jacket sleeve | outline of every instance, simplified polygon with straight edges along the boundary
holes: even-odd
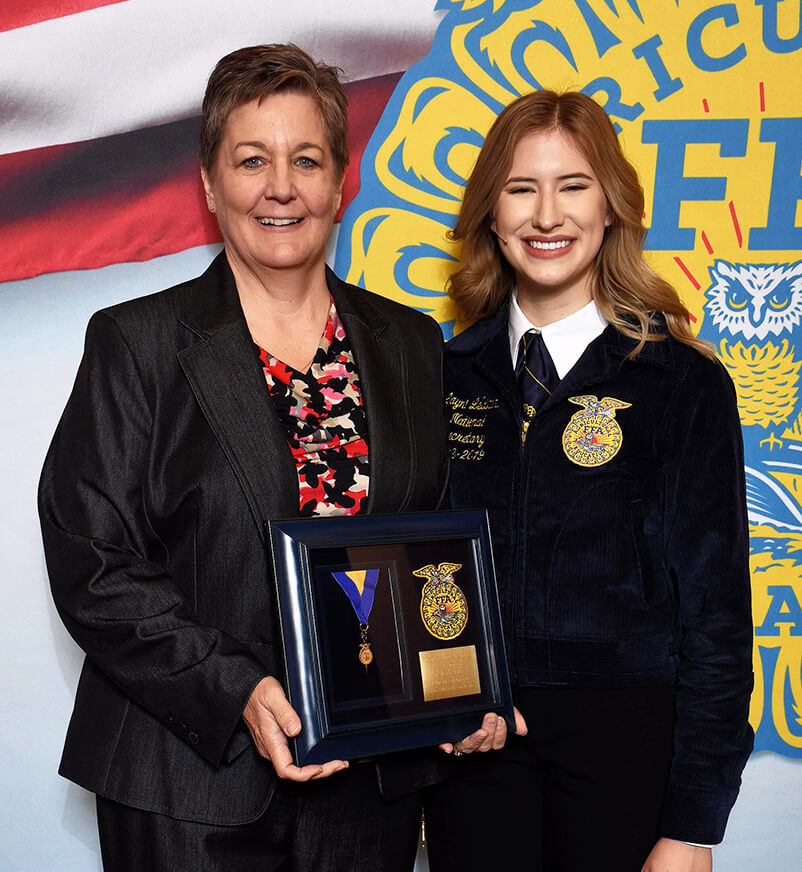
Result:
[[[666,557],[679,607],[679,664],[673,761],[660,835],[695,843],[712,844],[722,841],[727,819],[739,791],[741,774],[754,742],[747,717],[752,683],[752,623],[742,437],[733,384],[722,365],[699,356],[690,367],[669,415],[666,436],[671,459],[667,465]]]
[[[88,327],[84,354],[71,395],[46,458],[39,488],[39,507],[47,565],[56,606],[70,634],[94,664],[132,700],[152,714],[214,766],[231,756],[230,740],[252,689],[266,670],[246,647],[216,628],[198,624],[169,573],[167,551],[150,526],[144,494],[151,443],[152,412],[137,363],[119,327],[108,313],[94,315]]]

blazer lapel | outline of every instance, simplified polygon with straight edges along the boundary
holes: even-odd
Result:
[[[327,280],[356,362],[367,421],[370,462],[370,486],[367,511],[374,513],[402,512],[406,506],[411,492],[414,473],[414,446],[409,409],[407,356],[393,340],[395,328],[371,302],[368,292],[341,282],[331,271],[327,271]]]
[[[276,415],[239,302],[233,277],[222,252],[202,277],[186,286],[189,292],[181,321],[199,337],[198,342],[178,352],[179,361],[201,408],[233,468],[252,510],[262,537],[266,519],[297,516],[299,502],[298,485],[294,462],[282,427]]]

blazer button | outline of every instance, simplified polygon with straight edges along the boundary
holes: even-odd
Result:
[[[197,745],[199,741],[199,737],[197,733],[193,731],[188,733],[187,740],[193,745]]]

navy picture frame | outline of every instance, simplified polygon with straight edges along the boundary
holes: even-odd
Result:
[[[513,707],[495,579],[488,521],[485,511],[445,511],[395,515],[365,515],[271,521],[268,525],[281,627],[288,699],[303,722],[301,733],[291,741],[296,763],[300,766],[336,759],[353,759],[459,740],[479,728],[484,714],[492,710],[504,717],[511,732],[514,728]],[[413,577],[412,568],[422,562],[436,564],[448,560],[461,562],[456,580],[467,601],[468,622],[459,639],[442,640],[426,629],[421,610],[421,592],[426,579]],[[448,698],[424,699],[420,651],[426,656],[457,646],[463,651],[475,647],[480,692]],[[359,621],[347,596],[329,579],[335,570],[376,566],[382,575],[370,619],[371,642],[376,652],[376,663],[361,666],[357,656]]]

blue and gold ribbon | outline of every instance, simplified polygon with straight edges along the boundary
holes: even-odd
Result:
[[[366,569],[331,572],[333,576],[348,597],[360,622],[361,639],[359,657],[360,662],[366,667],[373,661],[373,655],[367,640],[368,622],[374,599],[379,577],[379,569]]]

